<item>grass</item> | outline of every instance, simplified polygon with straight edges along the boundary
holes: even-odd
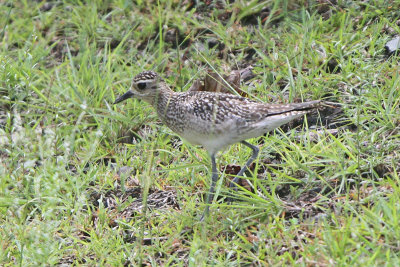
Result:
[[[386,56],[384,44],[399,32],[400,6],[396,1],[281,1],[203,1],[196,6],[190,1],[159,0],[150,2],[116,0],[83,2],[58,0],[50,2],[28,1],[4,1],[0,7],[0,266],[29,266],[62,264],[111,266],[128,265],[209,265],[224,266],[247,265],[343,266],[347,265],[396,266],[400,263],[399,109],[400,98],[398,56]],[[244,163],[252,152],[236,144],[220,154],[217,160],[223,177],[217,186],[218,196],[205,223],[199,222],[210,180],[209,157],[202,148],[189,145],[160,123],[151,107],[135,100],[113,107],[112,102],[129,87],[131,78],[143,70],[157,70],[177,90],[187,90],[193,80],[204,76],[209,68],[223,74],[252,65],[255,78],[243,83],[241,88],[256,100],[282,102],[322,99],[340,104],[337,115],[322,113],[315,123],[311,119],[295,129],[284,128],[250,141],[262,149],[249,179],[255,190],[243,183],[237,196],[240,200],[229,206],[224,200],[232,169]]]

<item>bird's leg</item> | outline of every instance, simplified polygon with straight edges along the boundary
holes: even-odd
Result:
[[[229,187],[237,191],[237,184],[239,180],[239,178],[243,176],[244,172],[249,168],[251,164],[258,156],[259,152],[259,148],[245,141],[241,141],[241,145],[242,144],[252,149],[253,152],[251,156],[246,163],[241,169],[234,179],[231,182]]]
[[[212,179],[210,188],[206,198],[206,205],[207,205],[201,218],[200,221],[203,221],[206,216],[208,215],[210,207],[211,204],[214,196],[215,188],[216,183],[218,179],[218,174],[216,165],[215,154],[211,154],[212,172]]]

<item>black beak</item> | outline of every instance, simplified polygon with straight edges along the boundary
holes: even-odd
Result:
[[[114,103],[112,104],[116,104],[121,102],[125,100],[134,96],[133,92],[129,90],[130,91],[128,91],[124,94],[116,99]]]

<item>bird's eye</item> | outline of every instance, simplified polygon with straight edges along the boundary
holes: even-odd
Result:
[[[137,87],[142,90],[146,88],[146,83],[144,82],[139,82],[138,84],[137,82]]]

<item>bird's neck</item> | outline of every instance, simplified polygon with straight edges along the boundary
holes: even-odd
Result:
[[[158,114],[161,118],[163,120],[165,116],[167,110],[173,101],[172,101],[177,93],[173,91],[166,85],[160,90],[159,90],[157,94],[153,99],[152,106],[156,109]]]

